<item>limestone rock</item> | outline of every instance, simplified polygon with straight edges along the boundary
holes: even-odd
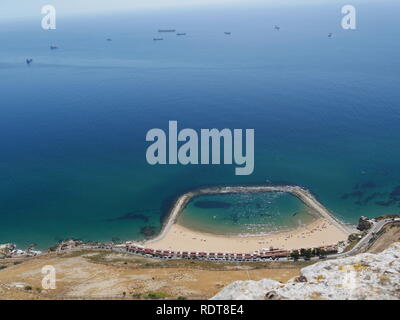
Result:
[[[274,290],[273,299],[313,300],[318,299],[343,300],[376,299],[380,300],[393,299],[400,299],[400,243],[396,243],[384,251],[378,254],[365,253],[350,257],[334,260],[325,260],[301,269],[301,276],[293,279],[284,284],[268,279],[257,281],[237,281],[229,285],[211,299],[217,300],[222,299],[231,299],[260,300],[268,298]],[[298,279],[308,279],[303,283]]]

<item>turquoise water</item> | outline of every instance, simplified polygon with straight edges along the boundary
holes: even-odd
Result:
[[[298,227],[315,220],[318,215],[292,194],[268,192],[269,193],[246,194],[209,195],[196,197],[190,201],[178,220],[180,224],[186,227],[204,232],[219,234],[264,234]]]
[[[203,186],[253,184],[267,182],[297,184],[310,189],[325,206],[346,222],[354,223],[360,215],[372,216],[399,212],[400,160],[400,82],[399,3],[394,1],[356,1],[359,17],[357,31],[345,31],[340,28],[340,8],[344,3],[284,6],[185,10],[162,10],[105,16],[60,17],[57,31],[44,32],[37,20],[0,22],[0,242],[14,242],[23,247],[34,242],[43,248],[62,238],[75,237],[87,240],[142,239],[141,227],[150,226],[160,229],[162,219],[175,197],[185,191]],[[249,176],[234,176],[234,166],[150,166],[145,162],[146,132],[156,126],[167,130],[168,120],[178,120],[179,128],[255,128],[255,172]],[[169,26],[188,34],[184,37],[164,35],[165,41],[153,42],[158,29]],[[35,60],[31,67],[24,65],[27,56]],[[59,50],[48,50],[51,44],[60,46]],[[282,26],[279,33],[271,27],[275,24]],[[232,32],[230,38],[223,34],[228,30]],[[335,35],[330,39],[326,36],[330,31]]]

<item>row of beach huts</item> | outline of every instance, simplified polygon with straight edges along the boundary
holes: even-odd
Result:
[[[262,250],[258,252],[248,253],[236,253],[214,252],[183,251],[165,250],[146,248],[140,245],[126,244],[126,250],[127,252],[140,255],[164,259],[187,259],[210,260],[235,261],[254,261],[273,260],[290,257],[292,251],[288,250],[274,249]],[[331,245],[329,246],[318,247],[323,250],[328,254],[338,253],[338,245]]]

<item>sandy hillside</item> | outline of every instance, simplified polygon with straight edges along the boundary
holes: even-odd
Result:
[[[12,265],[0,271],[0,283],[13,294],[1,294],[2,298],[22,299],[45,298],[114,298],[145,298],[150,294],[172,298],[184,297],[189,298],[208,298],[214,295],[224,286],[236,280],[257,280],[268,277],[283,282],[298,275],[301,265],[263,264],[248,264],[236,265],[228,263],[181,261],[163,261],[144,259],[121,253],[105,252],[74,252],[61,255],[52,254],[28,260],[19,265]],[[57,288],[53,290],[40,290],[42,278],[41,268],[46,265],[53,265],[57,272]]]

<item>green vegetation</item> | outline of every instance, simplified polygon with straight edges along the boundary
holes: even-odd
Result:
[[[295,261],[296,261],[301,258],[303,258],[308,261],[309,260],[313,257],[318,257],[322,259],[326,257],[327,253],[325,250],[318,248],[314,248],[316,249],[301,249],[300,251],[296,250],[295,249],[292,253],[291,251],[290,257]]]
[[[32,287],[29,285],[27,285],[27,287],[26,285],[24,289],[28,291],[32,290]]]
[[[328,253],[324,250],[319,248],[314,248],[312,252],[313,256],[317,256],[321,258],[325,258],[327,254]]]
[[[311,249],[302,249],[300,250],[300,254],[303,258],[304,257],[305,260],[309,260],[313,255],[313,253]]]
[[[146,299],[162,299],[167,297],[168,296],[164,293],[160,292],[149,292],[143,297]]]
[[[293,250],[295,251],[292,251],[290,255],[293,260],[296,261],[299,259],[300,255],[299,251],[297,250]]]
[[[0,266],[0,270],[2,270],[6,268],[7,268],[7,266],[1,265]]]

